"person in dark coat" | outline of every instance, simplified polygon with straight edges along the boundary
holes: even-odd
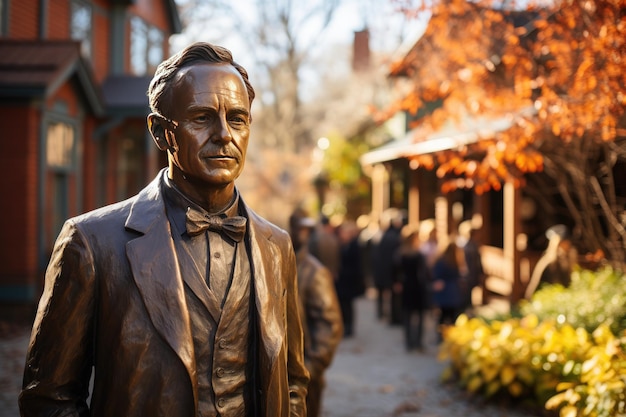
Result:
[[[417,350],[421,352],[424,348],[423,335],[425,317],[431,304],[430,286],[431,282],[431,273],[424,254],[419,249],[421,240],[417,231],[408,232],[398,253],[398,263],[401,280],[399,285],[402,296],[402,304],[405,346],[407,351]]]
[[[361,247],[359,241],[359,230],[354,222],[344,221],[339,227],[339,234],[341,254],[341,260],[338,278],[335,284],[343,317],[344,331],[344,336],[347,337],[353,336],[355,327],[354,300],[365,293],[365,279],[362,266],[361,251]]]
[[[460,264],[458,258],[458,249],[455,242],[450,242],[442,254],[437,259],[432,269],[433,281],[433,290],[434,302],[440,311],[439,318],[439,332],[444,324],[453,324],[456,320],[462,307],[461,272]]]
[[[328,217],[321,214],[319,223],[314,229],[308,243],[310,253],[324,265],[330,272],[334,280],[336,280],[339,272],[340,256],[340,242],[335,230]]]
[[[395,274],[396,270],[394,263],[395,255],[401,244],[401,236],[402,218],[399,213],[394,210],[387,213],[388,219],[388,223],[382,234],[380,240],[374,248],[374,254],[373,263],[375,284],[378,291],[377,297],[377,310],[380,312],[379,317],[388,313],[389,324],[402,324],[401,314],[400,299],[397,293],[392,292],[393,285],[396,280]]]
[[[480,250],[480,244],[477,237],[478,233],[477,229],[471,227],[471,223],[462,223],[467,230],[459,226],[461,236],[464,234],[468,237],[462,241],[462,245],[465,263],[467,269],[465,283],[463,287],[463,309],[471,309],[473,306],[472,294],[475,287],[484,288],[484,273]]]

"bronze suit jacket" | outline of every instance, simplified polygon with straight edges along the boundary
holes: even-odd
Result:
[[[21,416],[158,416],[195,417],[197,412],[197,377],[190,322],[186,304],[184,284],[172,239],[160,187],[162,173],[134,198],[67,220],[59,235],[46,274],[46,283],[35,320],[28,351],[22,392],[19,397]],[[305,399],[309,375],[304,365],[302,328],[299,320],[295,257],[288,234],[260,217],[241,202],[250,221],[245,242],[252,261],[251,269],[256,295],[254,307],[258,316],[258,369],[259,415],[269,417],[306,416]],[[88,388],[93,365],[95,373],[92,392]]]

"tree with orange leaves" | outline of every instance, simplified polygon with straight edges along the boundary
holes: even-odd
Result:
[[[534,177],[527,174],[543,171],[551,179],[575,224],[573,236],[582,252],[601,254],[613,263],[622,264],[626,261],[626,8],[623,0],[557,0],[549,6],[511,9],[511,1],[492,2],[457,0],[394,0],[405,13],[433,12],[426,32],[402,60],[393,64],[390,74],[409,78],[411,87],[389,111],[403,110],[415,114],[427,104],[439,100],[442,106],[416,121],[421,131],[440,128],[444,122],[477,116],[510,119],[510,127],[481,139],[471,145],[427,155],[410,156],[423,166],[437,169],[438,177],[451,179],[444,183],[443,190],[450,191],[460,186],[472,187],[477,193],[499,188],[505,180],[521,186]]]

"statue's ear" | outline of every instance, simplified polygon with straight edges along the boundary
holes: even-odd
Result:
[[[178,147],[174,131],[179,127],[177,122],[166,118],[157,112],[154,112],[148,115],[147,120],[148,128],[158,148],[163,151],[167,151],[173,154],[178,151]]]
[[[163,117],[156,113],[150,113],[147,118],[147,125],[153,139],[157,146],[159,150],[164,151],[168,150],[170,147],[166,137],[166,132],[167,126],[164,126],[166,122]]]

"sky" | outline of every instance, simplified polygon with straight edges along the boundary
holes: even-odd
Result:
[[[373,49],[381,51],[395,51],[403,42],[416,40],[424,28],[423,22],[416,21],[406,22],[405,18],[401,13],[394,9],[393,3],[389,0],[343,0],[337,11],[337,15],[331,23],[330,31],[335,39],[348,43],[352,41],[354,31],[369,27],[371,34],[371,45]]]
[[[398,57],[401,51],[406,49],[406,43],[411,45],[419,38],[425,27],[426,19],[407,21],[403,14],[394,9],[393,0],[338,0],[338,5],[327,28],[321,32],[322,19],[301,19],[312,7],[320,4],[324,0],[307,0],[307,3],[291,0],[275,0],[266,4],[285,4],[291,1],[298,6],[293,11],[292,20],[298,22],[295,32],[300,40],[299,51],[306,51],[307,61],[299,70],[302,98],[306,100],[314,96],[319,88],[324,85],[324,77],[331,73],[340,78],[351,73],[352,47],[355,31],[360,31],[367,27],[370,32],[370,48],[373,52]],[[263,73],[253,55],[247,52],[252,48],[256,49],[256,57],[269,62],[276,58],[274,50],[255,43],[255,36],[245,37],[245,31],[258,21],[257,0],[235,0],[228,4],[234,11],[193,9],[194,23],[186,27],[182,34],[171,37],[171,53],[177,52],[193,41],[202,40],[219,44],[231,50],[235,60],[249,70],[252,83],[258,86]],[[284,41],[284,33],[271,27],[268,30],[270,41]],[[177,0],[184,11],[184,4],[193,0]],[[237,26],[235,22],[242,20],[251,23]]]
[[[403,42],[416,40],[423,29],[423,22],[416,21],[406,22],[402,14],[395,10],[392,0],[338,0],[339,4],[327,29],[318,41],[327,46],[336,44],[351,45],[354,37],[354,32],[368,27],[370,31],[370,45],[373,50],[391,52],[399,48]],[[195,25],[185,30],[181,35],[177,35],[172,38],[172,51],[176,52],[192,41],[199,38],[220,44],[230,49],[235,53],[248,47],[239,38],[239,31],[228,24],[228,15],[219,16],[211,21],[200,21]],[[243,16],[246,20],[251,22],[255,20],[255,6],[256,0],[237,0],[230,3],[238,15]],[[305,33],[302,37],[303,42],[310,42],[317,33],[320,21],[309,23],[301,29]],[[309,0],[305,3],[310,6],[322,0]],[[182,5],[190,0],[177,0]],[[307,30],[310,36],[306,36]]]

